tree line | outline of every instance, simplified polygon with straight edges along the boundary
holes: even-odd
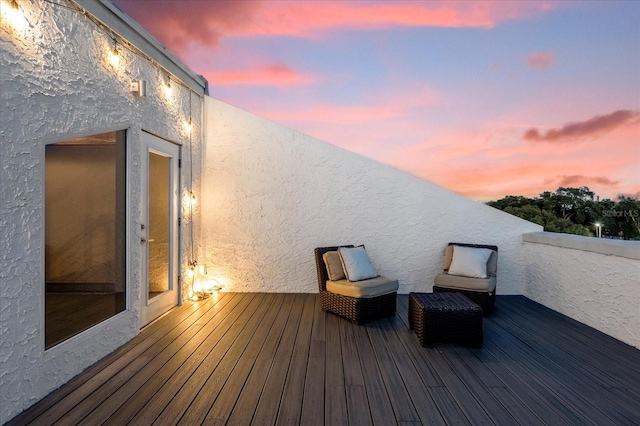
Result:
[[[545,191],[537,197],[531,198],[509,195],[497,201],[489,201],[488,205],[529,221],[543,226],[545,231],[574,234],[586,236],[597,236],[597,226],[601,226],[601,237],[640,240],[640,199],[619,195],[616,201],[608,199],[600,200],[587,186],[578,188],[568,188],[560,187],[555,192]]]

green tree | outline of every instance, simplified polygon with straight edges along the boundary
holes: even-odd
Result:
[[[611,213],[616,223],[618,233],[626,239],[638,239],[640,236],[640,200],[622,195],[619,195],[617,202]]]
[[[603,228],[603,235],[628,239],[640,239],[640,200],[620,195],[616,203],[610,199],[598,200],[595,195],[588,187],[570,188],[560,187],[555,192],[545,191],[535,198],[509,195],[499,200],[487,202],[488,205],[542,226],[549,232],[558,232],[589,236],[595,236],[595,224],[600,223]]]

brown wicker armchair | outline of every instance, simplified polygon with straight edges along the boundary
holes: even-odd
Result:
[[[329,277],[323,256],[327,251],[336,251],[341,247],[351,248],[354,245],[347,245],[343,246],[321,247],[314,249],[316,263],[321,307],[324,311],[328,311],[344,317],[350,319],[353,323],[360,324],[374,320],[395,315],[396,311],[396,303],[397,291],[395,291],[373,297],[352,297],[332,292],[327,290],[326,285]],[[396,285],[397,290],[397,281],[395,281]]]
[[[498,247],[494,245],[486,245],[455,243],[449,243],[445,252],[444,272],[435,276],[433,290],[435,292],[459,292],[463,294],[468,298],[482,307],[483,311],[483,315],[487,316],[493,312],[495,301],[497,281],[497,265]],[[452,261],[454,246],[489,249],[493,251],[487,262],[487,278],[472,278],[464,276],[459,276],[448,273]]]

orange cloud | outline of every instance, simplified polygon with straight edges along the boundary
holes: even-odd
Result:
[[[283,64],[277,64],[258,68],[253,68],[246,70],[222,71],[214,71],[203,74],[211,85],[247,85],[270,86],[283,87],[315,84],[318,80],[315,76],[296,72],[288,66]]]
[[[554,184],[563,187],[574,187],[589,186],[595,184],[607,186],[614,186],[619,184],[620,180],[616,180],[614,181],[606,177],[598,176],[572,175],[564,175],[562,176],[556,176],[556,178],[545,180],[545,184]]]
[[[556,54],[552,52],[539,52],[530,55],[526,58],[526,62],[529,67],[535,70],[543,70],[548,68],[554,63],[556,58]]]
[[[584,122],[570,123],[560,128],[549,129],[545,134],[541,134],[538,129],[532,128],[526,131],[523,136],[523,139],[531,141],[541,141],[552,142],[589,136],[596,136],[610,131],[629,123],[638,123],[640,120],[640,112],[627,110],[619,110],[610,114],[598,116],[596,116]]]
[[[544,191],[553,190],[561,186],[587,186],[601,197],[615,198],[618,193],[634,194],[639,188],[632,183],[638,182],[638,165],[640,160],[637,142],[637,133],[631,134],[624,129],[618,129],[598,140],[590,140],[577,146],[573,144],[545,144],[539,145],[523,144],[519,137],[519,124],[510,128],[492,123],[474,127],[443,131],[436,135],[425,131],[422,141],[402,146],[395,146],[387,156],[377,158],[408,172],[443,186],[465,196],[484,201],[501,198],[507,195],[537,196]],[[614,145],[616,149],[602,149]]]

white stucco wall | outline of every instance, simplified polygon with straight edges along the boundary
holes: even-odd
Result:
[[[531,299],[633,346],[640,349],[640,242],[616,241],[562,234],[538,233],[524,235],[526,260],[526,269],[524,294]]]
[[[445,247],[449,241],[495,244],[499,246],[498,294],[521,294],[523,285],[524,259],[522,233],[541,231],[541,227],[456,194],[396,169],[342,149],[210,98],[205,98],[205,148],[203,186],[201,260],[208,264],[209,275],[219,280],[227,291],[254,292],[318,292],[313,251],[315,247],[350,243],[365,244],[374,264],[382,275],[398,278],[401,293],[431,290],[434,276],[441,271]]]
[[[63,7],[41,2],[20,2],[20,6],[29,24],[21,31],[14,31],[5,20],[0,21],[0,170],[2,201],[0,207],[0,424],[7,421],[139,333],[139,303],[141,258],[139,236],[141,208],[140,136],[142,129],[179,144],[187,145],[189,140],[183,124],[189,115],[189,91],[175,82],[174,96],[168,100],[162,94],[161,82],[166,81],[166,74],[146,60],[120,45],[121,66],[113,67],[107,60],[107,51],[113,48],[113,39],[80,12],[62,1]],[[131,237],[129,272],[129,309],[91,329],[49,350],[44,352],[44,254],[43,203],[44,145],[76,136],[89,135],[127,128],[130,152],[130,201],[129,230]],[[193,94],[191,102],[195,159],[200,157],[202,98]],[[135,79],[148,80],[148,94],[145,99],[129,93],[129,82]],[[189,154],[185,147],[182,173],[184,186],[189,181]],[[187,257],[187,241],[182,241],[183,259]],[[194,170],[197,177],[200,171],[198,162]]]

